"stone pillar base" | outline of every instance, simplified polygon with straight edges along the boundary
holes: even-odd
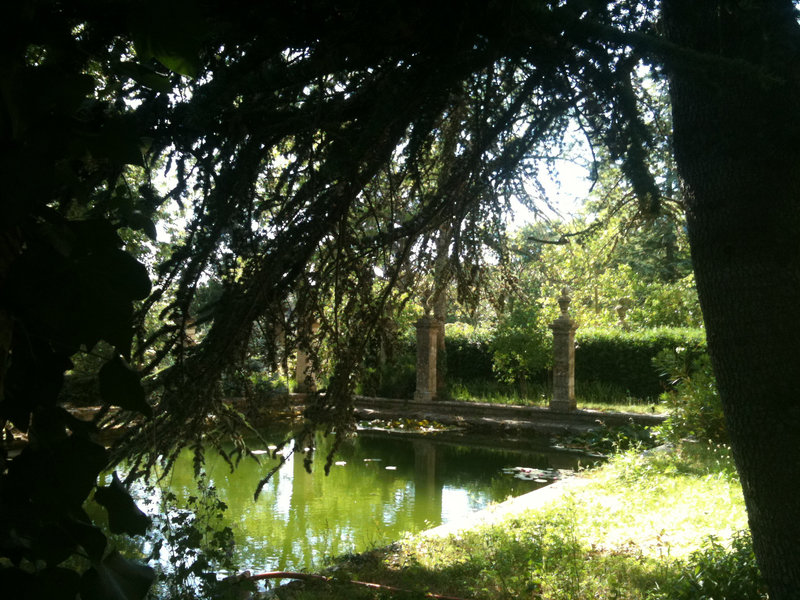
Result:
[[[413,396],[413,400],[417,402],[427,402],[435,400],[436,396],[430,392],[415,391]]]

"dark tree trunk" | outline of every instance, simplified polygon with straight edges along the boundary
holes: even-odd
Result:
[[[698,2],[694,0],[663,0],[664,23],[669,36],[678,44],[730,60],[716,64],[676,62],[669,65],[674,123],[674,146],[686,198],[690,242],[712,360],[725,410],[731,443],[742,482],[758,562],[769,586],[772,600],[795,599],[800,591],[800,113],[798,76],[800,63],[800,35],[790,2]]]

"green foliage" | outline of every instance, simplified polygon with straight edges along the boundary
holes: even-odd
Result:
[[[401,364],[386,364],[379,372],[367,370],[364,374],[364,378],[356,388],[356,392],[368,396],[377,396],[383,398],[412,398],[417,384],[417,377],[414,363],[410,362],[410,352]]]
[[[506,397],[510,403],[537,401],[548,396],[547,369],[552,358],[550,331],[536,324],[537,311],[519,311],[512,312],[497,331],[492,331],[462,323],[446,324],[447,381],[453,398]],[[576,393],[584,402],[610,404],[637,399],[655,399],[674,384],[675,379],[653,364],[654,357],[662,351],[685,347],[684,356],[694,359],[705,354],[704,331],[696,329],[660,328],[651,330],[627,331],[614,327],[606,329],[578,329],[576,336]],[[379,387],[362,384],[359,392],[389,397],[410,397],[414,391],[416,351],[414,342],[406,342],[382,368]]]
[[[661,402],[668,408],[669,417],[659,429],[659,434],[666,439],[674,442],[686,437],[692,437],[699,440],[723,443],[728,441],[727,429],[721,401],[708,355],[695,356],[684,347],[663,350],[653,360],[655,366],[670,379],[674,388],[661,394]]]
[[[132,535],[145,535],[150,524],[150,520],[136,505],[128,492],[119,479],[115,470],[112,477],[112,482],[107,486],[98,488],[94,495],[94,500],[106,509],[108,516],[109,529],[113,533],[126,533]]]
[[[532,302],[522,305],[516,304],[500,318],[491,343],[493,359],[493,369],[499,381],[519,383],[524,391],[529,380],[543,372],[552,363],[552,335],[541,323],[539,307]]]
[[[549,386],[545,384],[527,384],[526,393],[522,393],[519,386],[511,384],[498,382],[494,380],[469,380],[465,381],[451,380],[448,384],[449,395],[455,400],[499,404],[522,405],[546,405],[551,394]]]
[[[680,569],[676,575],[663,581],[658,582],[656,590],[648,596],[648,600],[766,600],[768,597],[765,584],[756,561],[749,532],[742,531],[735,534],[727,545],[714,536],[707,538],[702,548],[694,551],[686,560],[681,562]]]
[[[415,343],[409,338],[403,337],[392,346],[392,351],[382,362],[373,358],[363,367],[356,392],[363,395],[393,398],[412,398],[416,384],[416,352]]]
[[[286,381],[277,374],[266,371],[256,371],[249,375],[250,390],[253,396],[256,400],[269,398],[278,394],[284,394],[288,392]]]
[[[551,154],[578,109],[591,136],[606,143],[608,159],[631,180],[631,193],[655,220],[658,193],[646,154],[660,125],[634,65],[654,48],[641,35],[660,35],[653,4],[564,2],[546,3],[464,3],[455,27],[451,8],[411,2],[360,3],[352,10],[300,3],[254,4],[245,11],[236,3],[194,4],[123,1],[112,18],[91,3],[11,3],[5,16],[0,141],[4,196],[0,217],[0,417],[28,433],[30,444],[16,457],[1,456],[0,504],[11,517],[0,522],[1,578],[30,582],[28,595],[53,596],[48,581],[65,580],[57,595],[94,597],[139,596],[148,577],[110,551],[80,508],[108,456],[91,439],[92,427],[71,418],[57,403],[75,352],[90,352],[102,340],[110,346],[99,382],[104,403],[149,414],[133,365],[159,375],[158,437],[143,427],[137,440],[155,456],[171,453],[220,409],[218,380],[244,352],[254,322],[263,313],[281,314],[307,296],[311,305],[331,301],[322,330],[336,359],[328,397],[337,426],[349,416],[355,371],[362,363],[365,342],[386,305],[407,293],[430,254],[429,232],[452,222],[452,256],[462,290],[474,285],[485,242],[497,247],[504,204],[538,172],[537,153]],[[186,236],[155,270],[160,281],[137,315],[138,324],[173,319],[142,335],[140,348],[131,348],[133,304],[150,293],[148,273],[122,245],[122,229],[154,237],[153,215],[162,201],[149,181],[162,158],[174,169],[169,197],[193,205]],[[668,283],[680,275],[680,260],[654,266],[644,260],[660,247],[680,250],[675,223],[667,223],[634,252],[588,269],[588,278],[609,278],[592,291],[641,298],[627,271]],[[198,348],[187,349],[182,330],[199,283],[210,272],[224,275],[226,285]],[[61,563],[74,554],[85,554],[93,565],[81,575],[63,573]],[[511,350],[502,371],[527,373],[528,356]],[[675,302],[670,299],[643,313],[671,319]],[[41,476],[55,467],[65,472],[52,483]],[[55,507],[50,498],[64,488],[66,501]],[[373,277],[371,268],[379,263],[386,277]],[[564,98],[584,98],[579,107]]]
[[[85,572],[82,578],[80,594],[82,600],[128,600],[132,598],[143,598],[149,590],[153,580],[153,572],[149,567],[126,560],[118,551],[113,551],[98,565],[94,565]],[[64,589],[58,591],[64,594]]]
[[[582,382],[601,382],[614,385],[626,390],[633,396],[643,398],[657,397],[671,385],[671,380],[653,365],[653,358],[664,350],[673,350],[678,347],[684,348],[687,356],[698,357],[706,353],[704,331],[697,329],[681,329],[659,328],[639,331],[624,331],[617,329],[578,329],[576,336],[576,380]]]
[[[493,341],[492,333],[487,330],[464,323],[446,323],[445,352],[447,383],[451,387],[459,382],[494,381],[493,360],[491,345]],[[409,398],[413,396],[416,383],[416,344],[410,335],[400,339],[385,363],[368,366],[363,372],[357,392],[362,394],[396,398]]]
[[[652,448],[658,443],[650,428],[631,422],[622,426],[612,427],[604,426],[581,434],[557,436],[556,441],[557,445],[565,447],[579,449],[608,456],[615,453],[627,451],[632,449],[641,450]]]
[[[180,600],[211,599],[221,600],[239,597],[244,590],[252,588],[252,584],[245,582],[231,583],[219,579],[218,573],[234,573],[237,569],[234,553],[234,533],[225,523],[226,504],[218,497],[215,487],[209,484],[207,477],[202,472],[197,479],[197,492],[181,499],[172,492],[163,493],[158,513],[154,518],[154,526],[146,537],[147,558],[159,574],[153,596]]]
[[[0,424],[10,423],[27,434],[27,445],[14,457],[0,450],[0,589],[10,598],[134,600],[144,597],[153,579],[153,570],[121,557],[83,508],[93,492],[104,505],[115,530],[138,534],[147,526],[122,485],[98,487],[98,478],[110,459],[105,448],[93,440],[95,426],[72,417],[61,405],[71,391],[63,387],[65,373],[73,368],[72,358],[102,347],[91,376],[104,404],[149,415],[138,370],[131,367],[134,304],[150,295],[149,271],[127,250],[123,235],[155,235],[152,217],[159,202],[146,179],[130,186],[144,166],[144,121],[135,118],[121,91],[127,80],[111,67],[125,53],[124,25],[98,21],[87,25],[87,7],[64,8],[53,4],[10,7],[5,20],[15,31],[4,31],[0,146],[4,192],[0,213]]]
[[[148,416],[152,415],[152,409],[146,401],[144,390],[140,384],[138,373],[127,364],[122,358],[116,356],[101,367],[98,373],[99,392],[103,400],[110,405],[115,405],[127,410],[140,412]]]
[[[531,266],[539,285],[539,291],[549,318],[557,316],[556,299],[565,285],[574,300],[570,309],[574,319],[588,327],[606,327],[620,325],[619,308],[623,309],[625,324],[635,328],[678,327],[700,327],[702,322],[692,269],[684,216],[669,149],[666,145],[659,145],[653,153],[665,175],[662,181],[662,203],[656,215],[640,202],[630,184],[625,181],[620,166],[605,153],[598,155],[597,179],[579,215],[567,223],[555,223],[545,227],[537,224],[523,229],[515,241],[521,252],[536,259]],[[652,111],[646,116],[652,126],[664,130],[669,130],[669,112],[665,88],[658,82],[652,82],[647,93]],[[548,240],[555,243],[545,244],[538,240]]]

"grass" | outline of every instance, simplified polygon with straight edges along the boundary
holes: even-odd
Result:
[[[671,452],[621,453],[600,469],[583,474],[588,483],[549,505],[507,518],[498,524],[481,526],[447,537],[412,536],[388,548],[338,561],[333,572],[337,579],[377,582],[413,591],[406,593],[376,591],[347,584],[306,584],[293,588],[281,588],[277,595],[283,599],[301,600],[309,598],[422,598],[425,592],[478,600],[524,598],[558,600],[614,599],[619,600],[687,600],[735,598],[745,600],[764,598],[747,536],[740,533],[747,525],[740,485],[726,447],[686,443]]]
[[[449,392],[453,400],[472,402],[485,402],[493,404],[501,404],[547,407],[551,393],[549,386],[541,384],[528,384],[523,392],[519,387],[495,382],[455,382],[450,385]],[[603,411],[614,411],[662,414],[666,412],[665,406],[656,399],[635,398],[622,389],[611,385],[594,382],[586,383],[576,382],[576,400],[579,408]]]

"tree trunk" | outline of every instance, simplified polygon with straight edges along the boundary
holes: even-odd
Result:
[[[664,0],[663,15],[668,35],[681,46],[733,60],[699,68],[680,61],[669,65],[674,125],[674,147],[686,199],[690,243],[712,361],[723,403],[733,451],[741,479],[757,558],[774,600],[796,598],[800,587],[800,330],[800,122],[798,73],[800,37],[790,1],[742,3]]]
[[[442,224],[439,229],[436,244],[436,252],[434,270],[433,316],[439,327],[437,334],[437,373],[436,390],[438,399],[447,399],[447,365],[445,335],[445,324],[447,316],[448,300],[448,288],[451,277],[449,262],[449,246],[452,240],[452,226],[448,224]]]

